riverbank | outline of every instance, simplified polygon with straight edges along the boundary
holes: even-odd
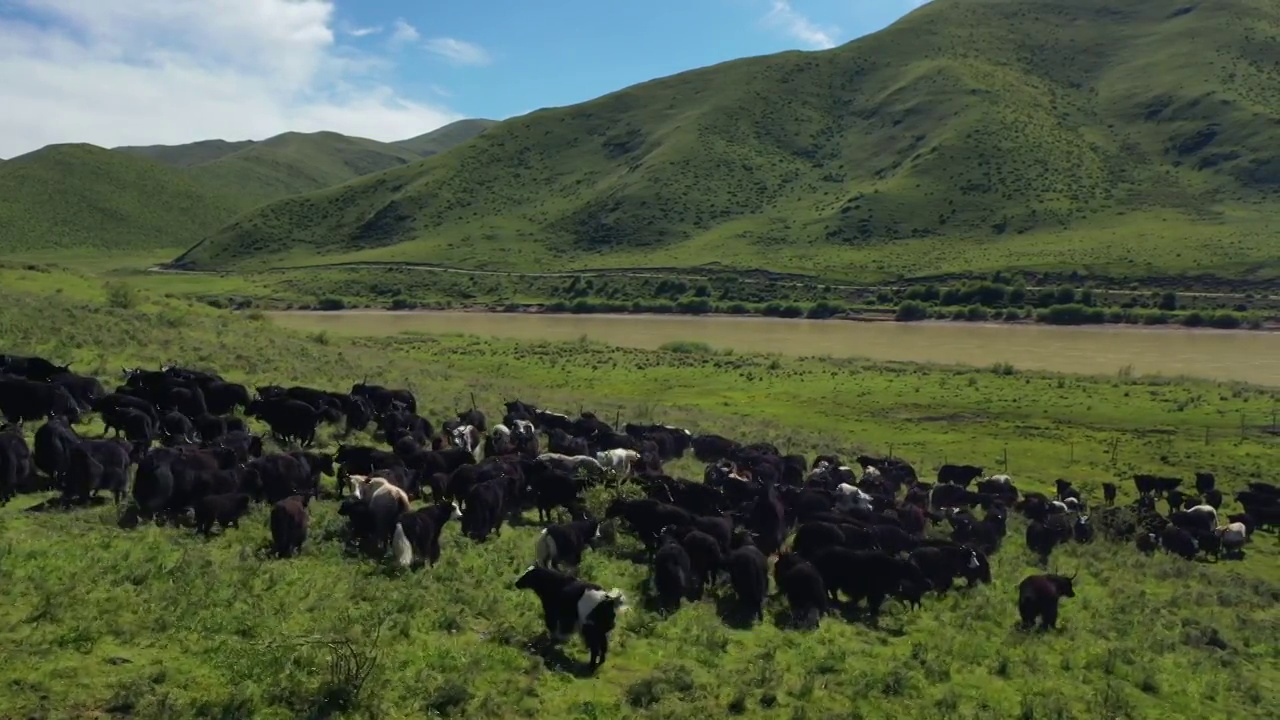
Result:
[[[293,310],[261,314],[281,326],[310,333],[316,337],[381,337],[406,334],[465,335],[536,342],[588,340],[621,347],[703,354],[762,353],[791,357],[821,356],[978,367],[1005,373],[1022,370],[1117,376],[1153,375],[1182,376],[1280,386],[1280,333],[1159,326],[1053,326],[1027,322],[1019,323],[924,321],[907,323],[887,321],[849,322],[722,315],[627,314],[623,315],[411,310],[401,311],[350,309],[325,312]]]
[[[707,312],[703,313],[609,312],[580,313],[569,310],[554,310],[542,305],[492,307],[483,305],[463,305],[445,309],[417,308],[393,310],[375,307],[351,307],[330,310],[310,309],[264,310],[267,315],[276,316],[309,315],[314,314],[338,316],[379,315],[390,313],[401,315],[440,315],[444,314],[580,316],[585,315],[598,318],[613,318],[726,319],[780,322],[792,322],[798,320],[827,320],[860,323],[908,323],[918,326],[951,326],[959,324],[968,327],[1014,328],[1039,327],[1049,329],[1064,329],[1081,328],[1122,332],[1200,332],[1213,334],[1236,333],[1280,332],[1280,321],[1266,321],[1255,327],[1218,328],[1201,325],[1191,326],[1178,323],[1149,324],[1131,323],[1108,323],[1065,325],[1038,322],[1033,317],[995,322],[990,320],[973,321],[944,318],[907,321],[897,318],[891,309],[851,312],[820,318],[791,318],[752,313]]]

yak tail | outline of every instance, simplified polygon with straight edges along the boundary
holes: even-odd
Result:
[[[413,560],[413,548],[406,535],[401,523],[397,521],[392,542],[392,548],[395,559],[398,564],[403,567],[409,567]]]
[[[608,597],[617,601],[615,612],[619,614],[626,612],[630,609],[627,599],[621,589],[617,588],[612,588],[606,595]]]
[[[554,540],[548,533],[545,528],[541,533],[535,545],[535,564],[541,567],[549,567],[555,557],[557,549]]]

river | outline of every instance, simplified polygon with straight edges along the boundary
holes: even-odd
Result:
[[[652,349],[672,341],[701,341],[713,347],[745,352],[866,357],[879,360],[946,363],[982,366],[1007,362],[1020,369],[1112,375],[1128,367],[1135,374],[1185,375],[1220,380],[1234,380],[1280,386],[1280,333],[1271,332],[1117,326],[1064,327],[1018,324],[943,322],[865,322],[725,316],[628,315],[624,316],[438,311],[397,311],[353,310],[328,312],[288,311],[267,313],[278,324],[297,329],[347,335],[382,336],[405,332],[464,333],[480,336],[544,340],[572,340],[582,337],[613,345]]]

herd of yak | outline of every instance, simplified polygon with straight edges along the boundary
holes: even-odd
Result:
[[[515,583],[540,597],[548,634],[556,643],[580,633],[590,651],[592,668],[604,662],[610,629],[627,605],[623,595],[576,576],[583,553],[601,543],[601,523],[617,519],[644,543],[653,604],[670,611],[726,579],[746,616],[761,620],[772,576],[797,625],[814,626],[843,595],[874,619],[889,597],[918,606],[927,592],[946,593],[959,578],[968,586],[991,581],[988,557],[1000,548],[1011,512],[1026,517],[1025,543],[1045,562],[1058,544],[1106,539],[1133,543],[1145,553],[1161,548],[1191,560],[1200,555],[1238,557],[1256,529],[1280,524],[1280,489],[1261,482],[1233,495],[1242,510],[1218,522],[1223,499],[1212,474],[1197,472],[1193,493],[1176,478],[1135,475],[1136,500],[1116,506],[1116,485],[1105,482],[1102,506],[1093,510],[1072,483],[1060,479],[1053,493],[1020,492],[1006,475],[985,477],[981,467],[944,465],[930,484],[902,459],[859,456],[850,468],[837,456],[784,455],[770,443],[749,444],[669,426],[628,424],[620,431],[587,412],[575,418],[511,400],[499,425],[473,407],[437,426],[420,415],[414,393],[358,382],[346,394],[303,387],[262,386],[251,390],[210,373],[170,366],[157,370],[125,369],[123,384],[108,393],[99,381],[37,357],[0,355],[0,410],[8,424],[0,436],[0,504],[21,492],[58,491],[62,506],[85,504],[104,490],[122,503],[121,524],[189,522],[201,533],[234,526],[255,501],[269,504],[273,549],[282,557],[292,556],[306,543],[311,498],[322,495],[322,476],[332,477],[353,546],[411,568],[438,561],[443,526],[458,519],[463,535],[479,543],[534,507],[544,528],[534,545],[534,563]],[[1024,626],[1054,627],[1060,598],[1074,597],[1073,576],[1039,573],[1018,586],[1018,611]],[[388,448],[341,444],[333,455],[312,450],[320,424],[343,425],[342,434],[370,429]],[[662,465],[689,452],[706,465],[702,482],[669,476]],[[584,492],[598,484],[616,489],[601,518],[591,515]],[[82,436],[74,428],[87,413],[98,413],[108,433],[99,439]],[[269,452],[237,413],[260,421],[283,452]],[[43,420],[28,446],[22,423]],[[560,509],[569,521],[553,523]]]

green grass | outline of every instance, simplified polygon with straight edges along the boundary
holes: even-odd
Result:
[[[536,599],[509,586],[531,557],[535,527],[514,527],[483,547],[460,539],[455,526],[445,530],[443,561],[433,569],[405,575],[341,555],[334,503],[317,503],[309,542],[300,558],[283,562],[264,559],[266,512],[257,508],[238,529],[206,542],[175,528],[119,531],[112,509],[23,514],[32,496],[0,509],[0,708],[13,717],[314,717],[331,682],[326,639],[350,638],[358,654],[378,652],[374,676],[347,717],[725,717],[1060,717],[1263,717],[1280,689],[1275,647],[1280,640],[1280,558],[1273,533],[1258,537],[1244,563],[1203,564],[1139,556],[1130,545],[1069,546],[1056,554],[1051,567],[1080,572],[1080,596],[1065,603],[1061,633],[1028,636],[1014,631],[1013,585],[1037,568],[1022,546],[1020,522],[993,561],[994,586],[927,601],[917,613],[892,606],[879,630],[829,617],[816,633],[728,627],[707,600],[665,618],[637,608],[615,632],[610,660],[595,679],[580,679],[548,667],[524,647],[542,628]],[[255,314],[235,315],[144,293],[130,310],[110,306],[105,288],[85,278],[86,290],[54,292],[51,276],[17,285],[15,269],[0,284],[0,330],[8,351],[44,353],[106,376],[121,366],[173,361],[221,371],[231,379],[342,388],[364,376],[415,388],[432,418],[468,404],[470,392],[491,413],[512,396],[573,412],[579,407],[776,442],[788,451],[894,451],[928,475],[944,460],[998,467],[1004,457],[1022,489],[1045,489],[1064,476],[1096,496],[1100,481],[1139,472],[1190,474],[1193,469],[1213,470],[1228,490],[1267,476],[1278,442],[1261,431],[1278,403],[1275,392],[1236,384],[1086,377],[822,359],[625,350],[584,343],[508,343],[462,336],[347,339],[284,332]],[[620,557],[635,544],[626,540],[586,556],[582,575],[640,598],[647,573]],[[695,477],[696,465],[681,461],[675,471]],[[566,652],[584,656],[576,639]]]
[[[1228,0],[1177,14],[1183,0],[937,0],[884,30],[827,52],[787,53],[739,60],[643,83],[583,104],[535,112],[497,125],[455,151],[345,185],[275,203],[240,218],[179,258],[195,267],[243,268],[323,262],[431,262],[510,270],[722,265],[865,279],[1002,270],[1077,270],[1115,278],[1191,275],[1275,278],[1276,193],[1274,108],[1280,95],[1265,41],[1280,29],[1280,10],[1263,0]],[[1187,52],[1207,60],[1186,64]]]

